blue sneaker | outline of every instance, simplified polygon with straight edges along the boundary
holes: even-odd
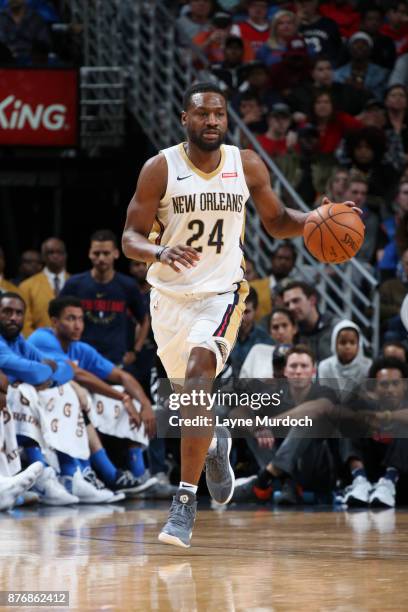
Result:
[[[217,446],[215,450],[208,453],[205,464],[207,487],[213,499],[220,504],[227,504],[230,500],[234,492],[235,476],[229,461],[229,456],[232,445],[232,439],[229,431],[226,427],[218,426],[214,429],[217,437]]]
[[[196,516],[197,506],[196,495],[184,489],[179,489],[174,497],[171,505],[167,522],[158,537],[159,541],[165,543],[186,548],[190,547],[190,542],[193,528]]]

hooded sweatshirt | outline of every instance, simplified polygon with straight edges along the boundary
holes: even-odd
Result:
[[[364,356],[363,351],[360,328],[353,322],[349,320],[341,320],[333,329],[331,339],[331,346],[332,356],[321,361],[318,367],[318,375],[321,383],[329,386],[334,387],[340,391],[342,400],[347,399],[361,384],[367,376],[372,360]],[[343,329],[354,329],[358,334],[358,351],[356,356],[352,361],[347,364],[341,363],[338,357],[336,349],[337,336]]]

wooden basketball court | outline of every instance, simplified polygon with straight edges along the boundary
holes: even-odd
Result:
[[[308,507],[291,510],[277,510],[269,506],[232,506],[225,511],[214,511],[202,502],[195,529],[192,547],[186,550],[164,545],[157,541],[158,530],[167,515],[168,503],[129,501],[122,505],[27,509],[1,514],[0,590],[69,590],[70,608],[81,610],[112,610],[215,611],[220,612],[280,610],[336,611],[408,610],[408,514],[407,510],[363,511],[348,512]]]

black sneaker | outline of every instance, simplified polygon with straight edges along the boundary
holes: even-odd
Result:
[[[124,471],[118,470],[116,480],[114,484],[110,487],[112,491],[119,492],[123,492],[127,494],[132,493],[138,493],[147,490],[157,484],[157,480],[155,477],[139,478],[134,477],[132,473],[128,470]]]
[[[294,481],[290,479],[286,479],[282,485],[281,493],[277,500],[277,505],[282,505],[289,506],[298,504],[300,499],[296,489],[296,486]]]

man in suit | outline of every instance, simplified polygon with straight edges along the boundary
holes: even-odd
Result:
[[[23,332],[24,336],[27,337],[37,328],[50,326],[50,320],[48,314],[48,304],[54,297],[58,296],[69,276],[65,270],[66,260],[66,252],[65,245],[60,239],[52,237],[44,241],[41,247],[41,253],[44,264],[43,270],[39,273],[22,282],[19,289],[26,303],[27,307]]]

